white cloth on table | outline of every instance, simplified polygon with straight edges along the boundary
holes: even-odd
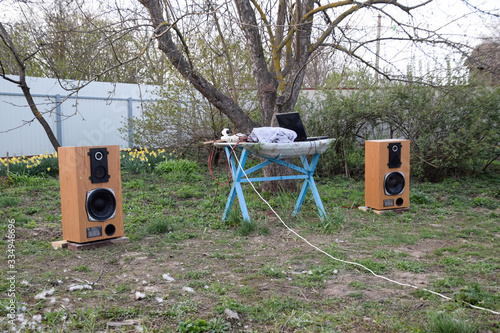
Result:
[[[293,142],[297,136],[296,132],[285,128],[277,127],[260,127],[253,129],[250,135],[250,139],[255,142],[268,143],[288,143]]]

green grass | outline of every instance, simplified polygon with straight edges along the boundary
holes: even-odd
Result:
[[[490,332],[499,331],[498,315],[469,308],[467,303],[499,311],[498,274],[500,268],[499,229],[498,220],[500,176],[492,174],[476,178],[447,179],[440,183],[411,183],[410,213],[377,215],[350,208],[362,202],[364,183],[343,177],[318,179],[317,183],[328,217],[323,222],[319,218],[314,201],[309,192],[299,215],[291,216],[298,193],[262,194],[289,225],[312,243],[336,258],[363,264],[378,274],[445,294],[454,301],[446,301],[424,291],[401,287],[376,278],[361,268],[334,260],[316,251],[284,227],[247,185],[243,185],[252,223],[243,222],[237,198],[227,221],[221,219],[229,190],[228,186],[220,187],[213,182],[205,165],[164,157],[163,167],[142,171],[130,165],[122,171],[124,223],[130,242],[87,251],[53,250],[49,242],[62,239],[59,182],[47,174],[35,176],[23,174],[13,176],[11,182],[0,189],[0,249],[4,254],[9,247],[6,236],[8,219],[16,220],[16,257],[17,283],[16,298],[26,309],[26,317],[42,314],[41,330],[87,332],[108,330],[108,322],[135,321],[146,332],[200,331],[374,332]],[[55,287],[56,307],[49,300],[35,301],[34,294]],[[7,260],[0,261],[0,291],[6,296]],[[237,312],[241,320],[235,322],[227,321],[223,312],[227,309]],[[69,285],[93,283],[92,289],[69,292]],[[145,292],[146,299],[135,300],[135,291]],[[7,321],[2,321],[0,328],[9,329]],[[167,282],[166,273],[175,280]]]
[[[427,330],[432,333],[474,333],[478,331],[474,324],[468,321],[442,312],[436,313],[430,313],[428,321]]]
[[[84,265],[79,265],[81,266],[78,266],[72,269],[75,271],[78,272],[91,272],[91,270],[88,266]]]
[[[0,196],[0,208],[5,207],[12,207],[18,205],[21,201],[21,199],[19,198],[4,196]]]

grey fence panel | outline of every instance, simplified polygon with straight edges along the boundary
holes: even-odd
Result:
[[[59,86],[57,80],[42,78],[28,78],[34,100],[39,110],[43,115],[62,146],[118,145],[122,148],[133,147],[132,135],[134,130],[126,127],[128,118],[140,116],[143,103],[156,98],[152,92],[157,88],[153,86],[141,86],[130,84],[116,84],[97,82],[92,83],[80,91],[77,96],[68,96],[66,91]],[[19,87],[4,80],[0,80],[0,156],[5,156],[7,152],[12,156],[28,156],[55,152],[43,128],[34,117]],[[125,133],[120,133],[119,128],[126,128]]]
[[[54,150],[45,132],[42,127],[32,114],[23,95],[6,94],[0,93],[0,156],[5,156],[7,152],[12,156],[16,156],[41,154],[47,152],[53,152]],[[56,130],[55,121],[56,116],[54,112],[53,114],[44,114],[45,118],[54,132]],[[35,97],[34,100],[37,105],[42,105],[45,99]]]
[[[63,103],[61,110],[61,114],[62,122],[60,140],[61,145],[66,146],[83,146],[106,145],[119,145],[122,147],[128,147],[129,140],[122,138],[119,132],[119,128],[125,125],[124,121],[128,116],[128,100],[115,100],[89,99],[91,98],[77,102],[79,111],[76,115],[73,107],[68,110]]]

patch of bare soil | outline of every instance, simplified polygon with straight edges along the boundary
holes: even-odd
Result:
[[[451,246],[453,243],[446,240],[438,239],[421,239],[415,244],[411,245],[407,245],[394,250],[397,251],[403,252],[408,254],[414,258],[419,259],[423,258],[427,255],[431,255],[436,250],[447,246]]]
[[[359,298],[365,301],[383,301],[389,298],[396,297],[407,296],[409,292],[413,291],[418,288],[424,288],[428,285],[429,278],[428,274],[413,273],[405,272],[394,275],[383,275],[387,278],[396,282],[394,283],[384,279],[366,273],[362,274],[358,273],[341,272],[336,280],[328,281],[325,290],[321,293],[328,297],[344,298],[349,297]],[[358,287],[359,284],[363,287]]]
[[[59,227],[59,229],[43,227],[38,227],[31,229],[21,229],[16,238],[19,240],[36,239],[49,240],[62,238],[62,231]]]

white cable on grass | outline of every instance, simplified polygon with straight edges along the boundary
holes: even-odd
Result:
[[[403,283],[386,277],[375,273],[374,271],[363,265],[358,263],[337,258],[333,256],[311,243],[305,238],[299,234],[287,225],[279,215],[268,202],[262,197],[248,177],[246,173],[242,167],[238,158],[236,154],[232,155],[236,158],[239,167],[242,171],[245,177],[252,187],[255,192],[263,202],[267,205],[280,221],[287,229],[298,237],[302,240],[307,244],[319,252],[324,254],[330,258],[336,261],[351,265],[357,266],[367,271],[376,277],[398,285],[428,292],[435,295],[447,300],[452,301],[453,299],[440,293],[425,288],[421,288],[407,283]],[[485,308],[473,305],[465,301],[462,302],[475,309],[487,311],[494,314],[500,315],[500,312],[494,311],[490,309]],[[233,146],[232,149],[233,149],[237,146]]]

